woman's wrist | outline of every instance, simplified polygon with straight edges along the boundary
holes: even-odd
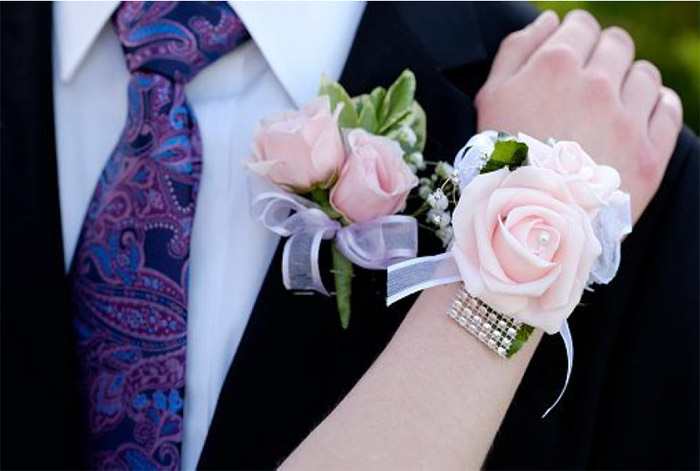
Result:
[[[445,447],[444,453],[470,449],[467,458],[470,469],[481,465],[510,404],[530,360],[542,336],[542,332],[536,329],[518,354],[507,360],[497,355],[447,316],[446,312],[461,287],[456,284],[424,291],[410,312],[388,348],[396,350],[398,356],[407,359],[406,364],[420,365],[415,384],[431,384],[430,388],[415,388],[412,398],[415,402],[436,402],[441,404],[441,409],[433,411],[432,420],[441,422],[439,428],[443,433],[461,437],[463,447]]]
[[[451,285],[427,290],[421,294],[388,346],[357,385],[331,414],[284,463],[283,469],[321,469],[349,467],[388,469],[424,467],[433,469],[478,468],[484,459],[541,335],[537,330],[520,352],[511,359],[503,359],[466,332],[445,314],[459,286]]]

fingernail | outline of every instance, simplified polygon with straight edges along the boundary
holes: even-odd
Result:
[[[533,25],[538,27],[548,23],[556,19],[556,14],[551,10],[546,10],[539,15],[533,24]]]
[[[577,19],[591,27],[594,31],[600,32],[600,26],[594,16],[589,12],[585,10],[580,9],[576,9],[570,11],[566,16],[566,20],[573,20]]]
[[[662,78],[660,73],[657,67],[650,62],[645,60],[638,60],[634,65],[642,71],[646,73],[660,86],[662,82]]]
[[[681,125],[682,123],[682,105],[680,99],[676,93],[668,89],[664,89],[662,95],[662,102],[673,111],[672,117],[676,123],[676,124]]]

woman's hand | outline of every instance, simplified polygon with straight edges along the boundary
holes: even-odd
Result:
[[[611,27],[602,31],[596,20],[588,12],[578,10],[570,12],[560,25],[556,13],[546,11],[531,25],[508,36],[501,45],[488,79],[476,97],[479,130],[505,130],[512,133],[523,132],[544,141],[549,137],[577,141],[598,162],[616,167],[622,178],[622,188],[631,194],[633,220],[637,221],[658,188],[682,126],[682,109],[680,100],[674,91],[662,86],[661,75],[654,65],[646,61],[634,61],[635,47],[632,38],[621,28]]]

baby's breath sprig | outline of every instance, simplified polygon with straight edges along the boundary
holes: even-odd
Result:
[[[447,248],[453,237],[453,231],[451,225],[452,216],[450,207],[457,204],[459,185],[459,173],[447,162],[427,162],[436,168],[429,178],[420,178],[418,194],[424,201],[420,208],[412,215],[417,218],[425,214],[426,225],[421,226],[432,230]]]
[[[528,148],[526,144],[518,141],[516,137],[503,132],[486,131],[472,137],[454,159],[459,171],[447,162],[424,162],[435,167],[429,178],[421,178],[419,182],[418,196],[425,201],[413,215],[415,218],[424,214],[427,224],[420,224],[421,227],[434,231],[446,248],[453,239],[451,206],[456,206],[461,186],[467,185],[477,175],[494,171],[505,167],[512,170],[526,163]]]

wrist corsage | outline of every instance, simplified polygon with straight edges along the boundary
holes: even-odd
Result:
[[[418,240],[416,218],[399,214],[404,209],[408,195],[418,184],[417,169],[423,165],[422,153],[426,136],[426,116],[414,97],[416,82],[411,71],[405,71],[388,89],[378,87],[368,94],[351,98],[339,83],[323,78],[318,97],[298,110],[280,113],[260,122],[254,135],[253,156],[247,167],[260,178],[251,178],[251,206],[253,215],[270,230],[288,239],[283,249],[282,272],[284,285],[289,290],[313,291],[327,295],[335,294],[342,327],[347,328],[351,312],[351,285],[354,265],[369,269],[385,269],[392,264],[416,257]],[[319,266],[319,251],[322,240],[332,240],[333,294],[324,287]]]
[[[619,267],[621,239],[631,231],[630,196],[620,190],[620,176],[614,168],[597,164],[577,143],[564,141],[544,143],[523,134],[515,136],[489,131],[473,137],[457,155],[453,171],[440,188],[429,197],[430,204],[442,199],[441,211],[446,214],[445,195],[450,193],[456,203],[451,216],[452,239],[445,254],[405,261],[388,268],[388,304],[423,289],[450,283],[461,283],[463,287],[447,311],[448,316],[503,358],[516,354],[536,327],[550,334],[561,333],[569,359],[565,387],[570,375],[573,357],[573,344],[566,320],[581,299],[584,290],[594,283],[609,283]]]

